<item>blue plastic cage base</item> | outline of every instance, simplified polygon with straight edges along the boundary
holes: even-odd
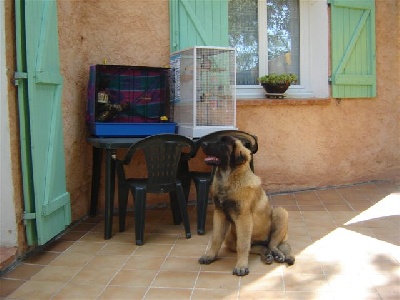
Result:
[[[102,137],[144,137],[157,134],[166,133],[176,133],[176,123],[172,122],[162,123],[106,123],[96,122],[91,124],[90,125],[90,133],[95,136]]]

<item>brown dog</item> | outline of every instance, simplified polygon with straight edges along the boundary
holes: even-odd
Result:
[[[232,274],[243,276],[249,274],[248,263],[248,257],[252,246],[257,247],[263,261],[269,264],[274,260],[292,265],[295,259],[287,242],[288,214],[286,210],[280,207],[272,209],[268,201],[268,197],[262,187],[260,178],[253,173],[250,167],[251,153],[238,139],[230,136],[223,136],[220,140],[202,145],[204,151],[207,156],[205,163],[217,165],[216,171],[211,188],[211,193],[215,206],[213,221],[212,245],[205,255],[199,259],[199,264],[209,264],[215,260],[224,240],[229,250],[237,252],[237,262]]]

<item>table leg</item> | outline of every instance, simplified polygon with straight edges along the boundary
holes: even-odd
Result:
[[[106,161],[105,166],[106,164],[105,181],[105,228],[104,237],[106,240],[111,238],[112,234],[113,215],[114,203],[115,179],[115,162],[112,158],[112,154],[116,151],[111,149],[106,149]]]
[[[92,164],[92,177],[91,192],[91,196],[90,215],[92,216],[96,216],[97,214],[98,202],[98,198],[100,186],[101,172],[101,167],[103,150],[100,148],[93,147]]]

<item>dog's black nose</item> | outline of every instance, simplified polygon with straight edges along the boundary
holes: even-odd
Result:
[[[208,142],[203,142],[201,146],[203,147],[201,148],[206,148],[208,146]]]

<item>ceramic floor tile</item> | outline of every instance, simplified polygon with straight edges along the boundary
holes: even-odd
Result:
[[[87,234],[86,232],[70,231],[64,234],[60,237],[60,240],[69,241],[76,241],[80,239],[86,234]]]
[[[63,253],[51,262],[49,265],[57,266],[76,267],[80,267],[86,264],[95,257],[94,256],[94,255],[82,253]]]
[[[233,290],[237,290],[239,287],[239,283],[240,277],[238,276],[232,275],[232,272],[228,273],[227,272],[223,273],[217,272],[205,272],[201,271],[196,283],[195,288],[219,289]]]
[[[285,295],[284,291],[269,291],[249,290],[243,290],[242,292],[241,290],[238,299],[241,300],[250,300],[269,299],[285,299]]]
[[[10,295],[11,294],[16,290],[23,284],[26,282],[24,280],[14,279],[9,279],[1,278],[0,281],[0,298],[2,299]]]
[[[109,283],[114,277],[117,273],[117,269],[107,268],[99,268],[95,267],[85,266],[71,279],[71,282],[73,282],[81,284],[94,284],[105,285]]]
[[[144,299],[148,300],[152,299],[157,300],[161,299],[180,300],[185,300],[190,299],[190,298],[192,291],[191,289],[184,289],[164,288],[150,288],[146,295]]]
[[[58,239],[46,246],[44,249],[46,251],[58,252],[62,252],[66,250],[74,244],[74,241],[67,241],[60,239]]]
[[[190,239],[186,239],[186,238],[181,236],[176,240],[176,244],[196,245],[208,245],[209,241],[210,241],[211,235],[212,230],[208,231],[206,229],[206,234],[204,235],[199,235],[195,233],[192,233],[192,237]]]
[[[58,300],[63,299],[67,300],[74,299],[83,299],[87,300],[92,299],[97,299],[104,289],[104,285],[90,284],[81,284],[73,282],[70,282],[63,287],[52,299]]]
[[[9,299],[19,299],[23,300],[38,299],[38,300],[49,299],[58,291],[64,286],[65,282],[58,282],[50,281],[52,282],[38,281],[31,280],[26,282],[22,285],[15,291],[9,295]]]
[[[160,271],[157,275],[152,283],[152,287],[169,288],[169,287],[176,288],[193,288],[197,277],[199,272],[176,271],[172,271]]]
[[[42,252],[36,253],[28,257],[25,261],[26,263],[33,264],[42,265],[46,265],[57,258],[60,254],[55,252],[48,252],[44,251]]]
[[[158,270],[120,270],[110,283],[110,285],[132,286],[136,286],[149,287],[152,282],[157,274]]]
[[[338,298],[337,298],[335,294],[331,292],[322,291],[313,291],[309,292],[309,291],[305,292],[299,291],[286,291],[284,299],[289,300],[326,300],[353,299],[357,299],[357,298],[347,298],[346,296]],[[363,298],[359,298],[358,299],[362,299]]]
[[[105,289],[102,293],[98,299],[105,300],[125,299],[136,300],[141,300],[145,294],[147,290],[147,287],[140,287],[118,286],[109,286],[105,288]]]
[[[80,269],[80,267],[76,267],[54,266],[46,266],[37,273],[33,275],[31,279],[37,281],[49,281],[66,282],[76,274]]]
[[[134,255],[149,256],[161,256],[165,257],[166,256],[170,253],[172,246],[173,245],[168,245],[148,244],[145,243],[143,246],[141,246],[136,250]]]
[[[127,255],[97,255],[93,257],[93,259],[88,262],[87,266],[103,268],[109,268],[120,269],[125,263],[128,260],[129,256]]]
[[[304,291],[313,292],[333,292],[327,280],[323,274],[307,274],[296,272],[291,273],[285,271],[283,279],[284,283],[284,287],[286,291],[299,291],[306,292]]]
[[[198,263],[197,259],[190,257],[168,257],[165,261],[161,268],[162,271],[199,271],[201,267],[202,266]]]
[[[44,266],[42,265],[35,265],[24,263],[20,264],[20,265],[3,276],[4,278],[15,279],[28,280],[34,275],[44,268]]]
[[[82,231],[87,232],[92,230],[97,224],[93,223],[80,223],[71,228],[72,231]]]
[[[182,244],[181,243],[173,246],[170,256],[179,257],[199,257],[204,254],[205,251],[207,247],[207,245],[202,245]]]
[[[125,231],[126,232],[115,234],[109,241],[108,239],[108,243],[124,243],[128,244],[135,245],[135,235],[132,231],[132,233],[129,233]],[[103,232],[103,231],[104,230],[100,231]]]
[[[269,196],[269,199],[272,205],[275,206],[288,205],[292,205],[296,204],[295,199],[293,194],[292,193],[290,194],[282,194]]]
[[[98,253],[106,244],[103,239],[103,241],[102,242],[98,242],[94,243],[95,242],[82,241],[78,241],[76,242],[65,251],[65,253],[77,253],[94,254]]]
[[[168,244],[172,245],[175,244],[175,243],[179,237],[179,234],[155,234],[149,233],[147,234],[146,235],[146,243],[159,244]]]
[[[255,274],[251,273],[241,278],[240,287],[241,292],[244,291],[283,291],[284,286],[283,282],[283,278],[281,274]]]
[[[125,243],[108,243],[98,251],[98,254],[103,255],[130,255],[135,252],[138,247],[133,243],[129,244]]]
[[[239,294],[238,290],[213,289],[199,289],[195,288],[193,292],[191,299],[192,300],[216,299],[233,300],[237,300]],[[247,298],[242,298],[245,299],[251,299],[253,298],[245,297]],[[259,299],[264,299],[262,298],[256,298]],[[270,299],[268,298],[263,298],[266,299]]]
[[[160,257],[156,256],[152,257],[144,256],[131,256],[127,261],[122,268],[123,269],[130,270],[128,269],[135,270],[159,270],[164,263],[165,261],[165,257]]]

